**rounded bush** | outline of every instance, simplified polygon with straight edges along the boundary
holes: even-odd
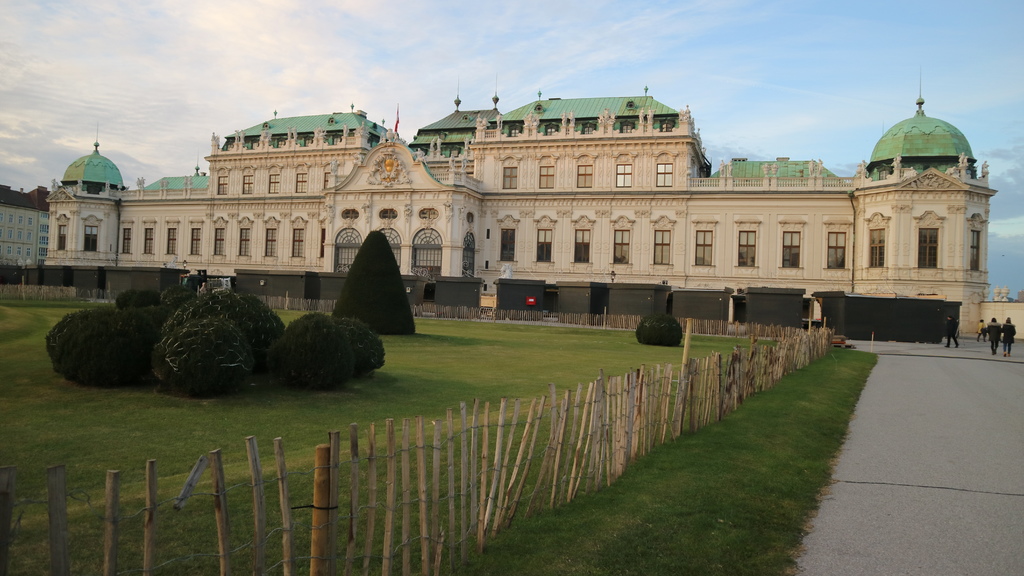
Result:
[[[251,373],[253,362],[251,348],[241,330],[232,321],[218,317],[206,317],[189,320],[168,333],[155,345],[152,355],[153,370],[167,391],[194,397],[209,397],[227,394],[238,390],[247,376]]]
[[[176,310],[185,303],[197,299],[196,293],[183,285],[173,285],[163,290],[160,294],[160,303],[167,306],[172,310]]]
[[[46,347],[55,371],[69,380],[86,386],[103,387],[123,387],[137,384],[151,371],[150,355],[159,337],[159,332],[149,315],[137,309],[116,310],[110,306],[83,310],[69,314],[56,324],[46,336]]]
[[[116,309],[139,308],[161,305],[161,297],[160,293],[154,290],[146,290],[130,289],[123,292],[116,297],[115,301]]]
[[[272,344],[268,351],[268,367],[287,387],[318,390],[329,390],[339,388],[352,377],[354,358],[345,330],[325,314],[313,312],[305,315],[291,322],[286,328],[282,337]]]
[[[678,320],[670,314],[655,314],[644,317],[638,325],[635,332],[637,340],[640,344],[666,346],[679,346],[683,336],[683,330]]]
[[[357,319],[342,317],[333,317],[334,322],[345,331],[348,342],[352,349],[354,357],[353,376],[358,377],[366,376],[385,364],[385,351],[383,343],[379,335],[375,332],[365,323]]]
[[[266,353],[272,343],[282,336],[284,329],[284,324],[275,312],[253,295],[241,295],[228,291],[216,291],[187,302],[177,309],[163,326],[163,334],[167,335],[191,320],[202,318],[223,318],[234,322],[242,332],[251,348],[254,361],[254,370],[258,372],[266,371]]]

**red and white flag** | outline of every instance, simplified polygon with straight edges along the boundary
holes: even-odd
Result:
[[[396,105],[396,115],[394,127],[394,131],[396,135],[398,134],[399,126],[399,105]]]

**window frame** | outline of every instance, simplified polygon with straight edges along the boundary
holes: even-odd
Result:
[[[216,227],[214,230],[213,256],[225,256],[226,232],[226,228],[222,227]]]
[[[831,231],[827,233],[827,242],[826,265],[826,269],[845,269],[846,255],[846,231]]]
[[[503,228],[500,230],[499,261],[506,262],[515,262],[515,245],[516,229],[512,228]]]
[[[308,192],[308,172],[297,172],[295,180],[295,194],[304,194]]]
[[[938,268],[939,236],[939,229],[935,227],[918,228],[918,250],[917,267],[921,268],[934,269]]]
[[[631,230],[625,229],[618,229],[613,231],[613,243],[612,264],[630,264]]]
[[[633,180],[633,164],[616,164],[616,188],[631,188]]]
[[[267,228],[265,231],[264,256],[270,258],[277,258],[277,236],[278,228]]]
[[[737,267],[756,267],[757,257],[757,230],[739,230],[737,244]]]
[[[98,225],[84,225],[83,246],[83,251],[90,252],[98,252]]]
[[[552,262],[553,229],[547,228],[542,229],[537,229],[537,236],[536,259],[537,262]]]
[[[268,175],[268,194],[280,194],[281,178],[281,173],[272,173]]]
[[[292,237],[292,247],[291,254],[292,258],[300,258],[304,257],[305,231],[304,227],[292,229],[293,234]]]
[[[243,227],[239,229],[239,246],[238,255],[244,257],[251,257],[251,239],[252,227]]]
[[[694,266],[713,266],[713,260],[714,236],[714,230],[695,230],[695,255]]]
[[[189,255],[201,255],[202,241],[202,227],[192,227],[190,230],[190,250]]]
[[[654,230],[654,238],[653,265],[671,265],[671,238],[672,234],[671,230],[666,230]]]
[[[574,246],[573,263],[590,263],[591,259],[591,241],[592,231],[589,229],[575,229],[574,234]]]
[[[144,227],[143,248],[143,254],[150,255],[154,254],[155,248],[155,228],[151,227]]]
[[[585,164],[583,165],[577,165],[577,171],[576,188],[594,188],[594,164]]]
[[[970,230],[969,260],[968,265],[970,271],[980,271],[981,253],[981,230]]]
[[[549,165],[543,165],[539,167],[538,189],[553,189],[555,182],[555,166]]]
[[[885,267],[885,258],[886,236],[884,228],[878,228],[869,230],[869,267],[876,268],[880,268]]]
[[[227,195],[228,191],[229,177],[226,175],[219,175],[217,182],[217,188],[216,195]]]
[[[674,171],[674,163],[656,163],[656,187],[673,187]]]
[[[126,227],[122,229],[122,237],[121,254],[131,254],[132,250],[132,227]]]
[[[782,255],[781,268],[800,268],[801,236],[801,232],[797,231],[782,231]]]
[[[168,255],[177,255],[177,227],[168,227],[167,230],[166,253]]]
[[[518,166],[502,166],[502,189],[509,190],[518,188]]]
[[[243,195],[250,195],[254,193],[254,174],[243,174],[242,192]]]

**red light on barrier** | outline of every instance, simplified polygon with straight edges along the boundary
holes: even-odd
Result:
[[[538,303],[536,297],[531,296],[527,296],[526,299],[526,305],[530,306],[534,306]]]

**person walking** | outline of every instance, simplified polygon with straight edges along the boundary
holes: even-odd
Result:
[[[1003,344],[1003,357],[1010,357],[1012,345],[1014,342],[1016,332],[1016,328],[1012,323],[1011,318],[1008,317],[1002,326],[1001,331],[1001,337]]]
[[[991,348],[992,354],[993,356],[997,353],[1001,332],[1001,326],[994,317],[993,317],[986,327]]]
[[[951,315],[947,315],[946,324],[946,332],[947,342],[945,347],[950,347],[950,341],[952,340],[958,349],[959,345],[957,335],[959,322]]]
[[[977,341],[980,342],[984,341],[987,342],[987,334],[986,325],[983,319],[979,319]]]

